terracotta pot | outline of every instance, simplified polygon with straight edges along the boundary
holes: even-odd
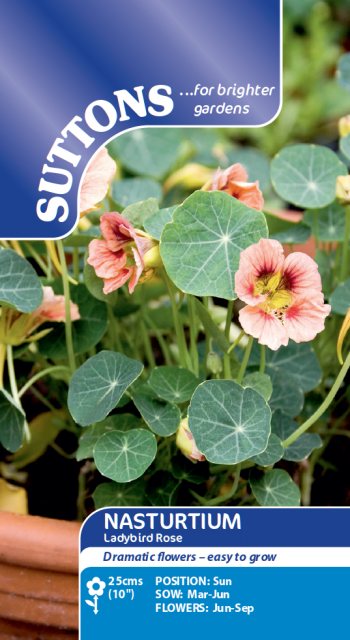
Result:
[[[0,640],[7,640],[21,638],[48,640],[77,637],[78,621],[78,539],[80,524],[32,516],[25,516],[1,512],[0,517]]]

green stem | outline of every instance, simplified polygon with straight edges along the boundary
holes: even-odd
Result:
[[[244,330],[241,330],[241,331],[238,336],[229,348],[227,352],[228,355],[232,353],[237,346],[238,346],[242,339],[245,334]]]
[[[228,301],[226,320],[224,334],[229,342],[231,324],[232,320],[234,301]],[[230,354],[226,353],[223,360],[223,374],[225,379],[231,379],[232,376],[230,358]]]
[[[3,384],[4,370],[6,358],[6,345],[1,343],[0,344],[0,388],[3,388]]]
[[[63,366],[53,366],[38,372],[29,380],[25,384],[19,391],[18,395],[20,399],[28,390],[28,389],[40,379],[54,372],[63,371],[68,371],[68,367],[61,365]]]
[[[230,491],[223,495],[209,500],[206,500],[202,497],[192,491],[191,492],[202,505],[207,506],[216,506],[226,502],[233,498],[237,490],[239,484],[240,478],[241,465],[238,464],[236,467],[234,481],[230,490]]]
[[[343,282],[346,278],[348,273],[349,265],[349,254],[350,232],[350,206],[346,206],[345,211],[345,229],[344,240],[342,248],[342,258],[340,276],[340,281]]]
[[[240,385],[242,382],[244,377],[249,361],[253,345],[253,337],[250,336],[249,339],[248,343],[246,347],[244,355],[239,371],[237,379],[237,381]]]
[[[79,247],[74,247],[73,250],[73,270],[74,278],[78,281],[79,281],[80,273],[79,258],[80,260]]]
[[[38,253],[30,244],[31,243],[24,243],[25,246],[28,252],[35,260],[45,275],[48,280],[49,278],[49,271],[47,266],[44,261]]]
[[[347,372],[350,367],[350,351],[334,383],[325,399],[317,410],[297,429],[284,441],[282,443],[283,447],[286,448],[294,442],[317,421],[321,418],[324,413],[332,403],[346,376]]]
[[[265,370],[266,362],[266,349],[265,345],[261,345],[260,350],[260,361],[259,372],[263,374],[264,374]]]
[[[188,352],[187,347],[184,330],[180,317],[179,311],[177,306],[174,286],[164,271],[163,275],[168,291],[172,309],[174,325],[176,335],[178,344],[180,364],[184,367],[192,370],[192,365],[190,357]]]
[[[197,320],[194,303],[194,299],[192,295],[187,295],[187,300],[189,313],[190,333],[190,352],[192,363],[192,370],[197,377],[199,373],[199,360],[197,344],[198,331],[198,327]]]
[[[13,350],[11,345],[7,345],[7,363],[11,392],[13,398],[18,407],[23,411],[18,391],[15,371],[14,364],[13,354]],[[24,421],[24,431],[25,437],[28,442],[31,440],[31,435],[28,424],[26,418]]]
[[[57,246],[62,272],[62,281],[65,300],[65,328],[66,344],[69,366],[72,373],[75,371],[76,367],[75,355],[74,351],[72,331],[72,325],[70,303],[70,287],[68,277],[68,273],[64,249],[62,241],[58,239]]]
[[[208,355],[211,349],[211,344],[210,337],[206,331],[205,333],[205,356],[204,360],[205,368],[205,377],[207,376],[208,372],[207,365],[207,361]],[[208,311],[209,309],[209,297],[203,297],[202,300],[203,305]]]
[[[145,324],[143,318],[140,318],[140,321],[139,326],[141,330],[141,334],[142,336],[145,353],[148,361],[151,368],[155,368],[156,367],[156,363],[155,358],[153,352],[152,346],[149,335],[145,326]]]
[[[315,242],[317,250],[319,247],[319,216],[317,211],[314,211],[313,216],[313,218],[312,231],[315,238]]]
[[[172,365],[172,360],[169,348],[161,332],[149,316],[148,313],[144,315],[146,323],[156,336],[158,342],[161,349],[164,360],[166,365]]]
[[[112,307],[108,303],[107,309],[109,324],[109,328],[110,336],[112,344],[112,349],[122,353],[123,350],[118,331],[116,325],[117,321],[114,315]]]

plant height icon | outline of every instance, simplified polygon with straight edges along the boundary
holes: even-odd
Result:
[[[102,596],[105,588],[107,584],[99,578],[95,577],[90,580],[86,584],[88,591],[89,595],[92,596],[93,600],[85,600],[86,604],[92,607],[95,614],[97,614],[99,610],[98,609],[98,598]]]

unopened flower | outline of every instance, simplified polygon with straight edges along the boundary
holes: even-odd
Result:
[[[240,163],[236,163],[224,170],[218,169],[214,175],[210,184],[206,188],[208,191],[215,190],[223,191],[234,197],[250,207],[258,210],[262,210],[264,203],[263,195],[259,187],[259,181],[248,182],[248,175],[246,170]]]
[[[341,118],[340,119],[338,125],[340,137],[345,137],[349,135],[350,133],[350,115],[348,115]]]
[[[21,313],[15,310],[4,308],[1,309],[0,323],[0,343],[17,346],[25,342],[39,340],[52,330],[47,329],[37,332],[40,326],[46,322],[65,322],[66,318],[65,307],[65,299],[63,295],[55,295],[51,287],[43,287],[43,300],[40,306],[32,313],[28,314]],[[76,303],[70,302],[70,313],[72,322],[81,318]]]
[[[79,207],[80,215],[84,215],[88,212],[96,208],[96,205],[104,199],[108,191],[109,186],[116,172],[116,164],[104,147],[94,157],[87,170],[81,186]]]
[[[295,252],[285,257],[282,246],[278,241],[263,239],[241,252],[239,268],[235,277],[235,289],[238,297],[248,305],[239,312],[240,322],[246,333],[258,339],[259,343],[266,345],[272,350],[276,350],[282,345],[286,346],[290,338],[298,343],[312,340],[324,327],[325,318],[330,314],[331,306],[324,303],[321,280],[317,265],[313,259],[303,253]]]
[[[348,310],[339,333],[337,344],[337,354],[340,364],[343,364],[343,357],[342,352],[343,348],[343,344],[348,333],[349,333],[350,327],[350,309],[348,309]]]
[[[94,268],[97,276],[104,280],[103,293],[108,294],[116,290],[128,282],[129,293],[133,292],[141,276],[145,277],[153,272],[153,268],[160,265],[160,258],[157,243],[147,234],[140,230],[133,227],[130,222],[116,212],[102,214],[100,224],[103,240],[93,240],[89,245],[89,254],[87,262]]]
[[[336,183],[336,196],[338,200],[344,204],[350,204],[350,175],[345,176],[338,176]]]
[[[180,426],[177,432],[176,439],[176,445],[180,450],[187,458],[193,462],[204,461],[205,457],[198,449],[195,442],[193,435],[188,426],[188,419],[186,418],[181,421]]]
[[[182,185],[187,189],[198,189],[205,183],[212,178],[212,170],[198,163],[188,163],[170,175],[164,183],[164,190],[166,192],[178,185]]]

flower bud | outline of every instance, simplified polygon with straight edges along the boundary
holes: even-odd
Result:
[[[207,366],[208,371],[214,374],[218,374],[222,372],[223,368],[222,361],[220,357],[216,352],[210,351],[207,356],[206,366]]]
[[[202,185],[208,182],[212,177],[212,170],[198,163],[189,163],[169,176],[164,184],[164,188],[166,192],[178,185],[181,185],[188,189],[196,189],[202,187]]]
[[[350,204],[350,175],[345,176],[338,176],[336,183],[336,198],[344,204]]]
[[[348,115],[341,118],[340,119],[338,123],[339,133],[340,137],[345,137],[349,135],[350,133],[350,115]]]
[[[145,253],[143,258],[144,262],[144,265],[146,269],[151,268],[161,267],[163,263],[161,258],[159,249],[159,245],[157,244],[150,249]]]
[[[339,333],[337,344],[337,353],[338,359],[341,365],[343,364],[343,359],[342,350],[344,341],[350,329],[350,310],[349,308],[346,315]]]
[[[177,432],[176,439],[176,444],[180,450],[187,458],[193,462],[204,461],[205,457],[198,449],[195,442],[194,438],[188,426],[188,419],[186,418],[181,421],[180,426]]]

